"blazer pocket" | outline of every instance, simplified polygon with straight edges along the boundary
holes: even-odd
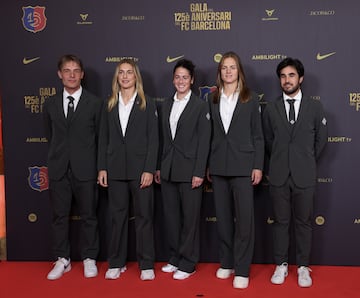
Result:
[[[144,156],[148,153],[145,151],[138,151],[133,153],[135,153],[135,155],[140,156]]]
[[[184,152],[184,157],[189,159],[193,159],[196,158],[196,154],[193,152]]]
[[[240,151],[249,152],[253,152],[254,150],[254,149],[253,145],[241,145],[241,143],[238,147],[239,152]]]
[[[237,151],[242,152],[253,152],[254,150],[254,146],[251,144],[242,144],[234,143],[230,143],[233,148]]]

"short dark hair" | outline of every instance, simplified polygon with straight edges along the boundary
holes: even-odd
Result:
[[[297,70],[299,77],[303,77],[304,75],[304,67],[301,61],[297,59],[289,57],[287,57],[280,62],[277,67],[276,72],[279,78],[282,69],[288,66],[292,66],[293,67]]]
[[[194,74],[195,66],[192,61],[191,61],[187,59],[180,59],[176,64],[173,70],[173,74],[174,74],[177,68],[182,67],[188,70],[190,74],[191,78],[194,78]]]
[[[79,65],[81,70],[83,71],[83,64],[81,60],[81,59],[74,55],[70,54],[66,54],[61,57],[60,58],[58,62],[58,70],[62,71],[61,70],[62,68],[65,63],[73,61]]]

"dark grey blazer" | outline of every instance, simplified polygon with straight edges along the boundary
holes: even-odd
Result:
[[[282,96],[273,102],[269,102],[264,112],[264,132],[267,150],[270,155],[269,174],[269,182],[277,187],[283,185],[290,173],[297,187],[310,187],[315,185],[316,181],[316,161],[327,142],[327,124],[322,105],[320,101],[311,99],[303,96],[300,107],[298,118],[293,129],[289,125]]]
[[[161,178],[175,182],[191,182],[193,176],[200,177],[205,177],[206,167],[210,144],[210,138],[211,130],[209,110],[207,103],[192,93],[191,97],[179,119],[174,140],[172,139],[169,121],[170,114],[173,103],[173,98],[166,99],[161,105],[161,114],[160,118],[161,124],[161,136],[160,161],[158,167],[161,171]]]
[[[209,160],[209,171],[211,175],[232,176],[251,176],[252,170],[257,169],[262,170],[264,157],[264,142],[261,121],[261,117],[258,100],[256,94],[252,94],[250,99],[247,103],[242,103],[238,100],[234,111],[229,129],[226,135],[220,115],[219,103],[214,104],[212,94],[209,99],[212,122],[212,135],[211,150]]]
[[[154,101],[150,98],[146,96],[146,108],[141,111],[139,97],[136,97],[134,104],[130,113],[125,135],[123,135],[119,118],[119,113],[118,104],[109,112],[106,104],[104,105],[101,124],[98,160],[98,166],[99,170],[107,170],[108,178],[119,180],[133,180],[140,179],[142,172],[154,173],[156,168],[158,149],[158,122],[156,109]]]
[[[78,104],[70,123],[65,118],[63,106],[63,91],[45,101],[44,108],[45,133],[48,140],[48,144],[49,148],[47,161],[48,167],[48,174],[50,179],[59,180],[66,172],[70,163],[72,171],[76,178],[83,181],[96,179],[97,175],[97,145],[102,105],[102,100],[84,89],[82,89],[82,93]]]

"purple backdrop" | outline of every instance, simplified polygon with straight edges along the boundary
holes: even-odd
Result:
[[[61,85],[56,73],[56,62],[62,54],[73,53],[81,57],[85,65],[85,87],[105,100],[111,89],[111,79],[117,62],[123,57],[133,57],[138,60],[143,75],[145,92],[159,100],[174,93],[172,82],[172,68],[179,57],[191,58],[197,66],[195,92],[205,97],[207,87],[213,86],[219,56],[230,49],[237,52],[242,59],[249,84],[254,91],[258,92],[263,106],[281,93],[274,68],[286,56],[299,57],[305,67],[304,93],[322,101],[328,118],[329,132],[328,145],[319,164],[314,224],[314,244],[312,260],[313,264],[340,265],[360,265],[360,202],[357,187],[359,163],[359,143],[360,87],[357,73],[360,68],[360,27],[357,22],[360,2],[355,0],[343,2],[334,0],[293,1],[267,0],[219,1],[211,0],[204,2],[158,0],[109,1],[34,1],[2,1],[0,5],[1,13],[1,51],[0,90],[3,103],[3,130],[6,186],[7,256],[9,260],[51,260],[50,212],[46,163],[47,146],[42,125],[42,105],[47,98],[59,91]],[[257,189],[255,198],[256,216],[256,242],[254,263],[271,263],[271,230],[272,216],[266,181]],[[202,211],[202,262],[217,262],[216,217],[214,211],[211,191],[205,193]],[[162,227],[162,208],[160,202],[160,188],[156,187],[156,247],[158,260],[166,260],[167,252]],[[102,245],[100,258],[105,259],[109,227],[106,194],[101,190],[99,211]],[[73,258],[78,258],[76,231],[79,223],[75,205],[72,220]],[[133,232],[128,259],[135,259]]]

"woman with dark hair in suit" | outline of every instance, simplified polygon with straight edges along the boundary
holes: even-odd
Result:
[[[260,111],[257,96],[250,91],[246,84],[244,71],[239,58],[234,52],[228,52],[223,55],[217,69],[217,89],[210,97],[210,109],[212,121],[212,135],[208,179],[212,182],[217,221],[218,234],[220,243],[219,248],[220,266],[215,275],[222,280],[228,278],[235,272],[233,283],[234,288],[247,288],[249,281],[249,272],[253,254],[254,242],[253,186],[261,182],[264,153],[264,144],[262,131]]]
[[[165,225],[167,229],[167,238],[170,249],[170,258],[168,264],[162,267],[163,272],[173,273],[173,278],[179,280],[186,279],[195,272],[195,266],[199,259],[199,236],[200,210],[203,192],[202,186],[206,172],[206,164],[209,150],[211,129],[208,109],[208,105],[191,91],[191,86],[194,81],[194,66],[191,61],[184,59],[177,62],[173,71],[173,83],[176,89],[175,96],[163,102],[160,115],[161,140],[159,169],[155,176],[155,181],[161,184],[164,211]]]
[[[142,280],[153,280],[155,276],[153,268],[155,255],[154,251],[153,228],[153,174],[156,168],[158,149],[158,136],[157,115],[155,103],[144,94],[141,75],[138,67],[133,59],[123,59],[116,68],[112,85],[112,94],[103,112],[100,131],[98,167],[98,183],[104,187],[108,187],[109,205],[111,216],[112,229],[109,250],[109,268],[105,274],[105,279],[117,279],[126,268],[129,210],[130,196],[132,196],[134,207],[136,238],[136,249]]]

